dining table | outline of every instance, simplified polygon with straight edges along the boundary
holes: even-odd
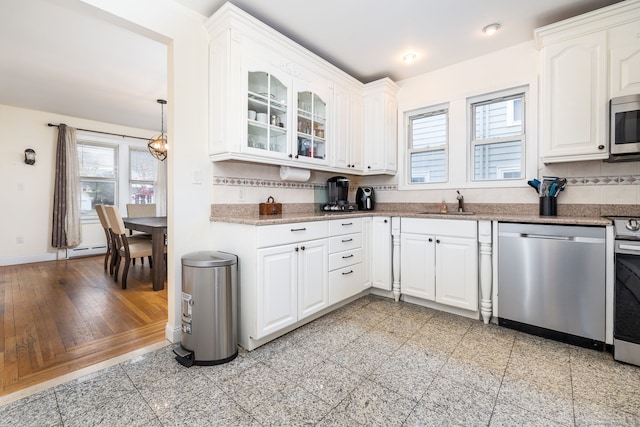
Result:
[[[158,291],[164,289],[164,285],[166,276],[166,268],[164,258],[165,237],[167,232],[167,216],[157,216],[155,217],[132,217],[122,218],[126,228],[147,233],[152,236],[152,276],[153,290]]]

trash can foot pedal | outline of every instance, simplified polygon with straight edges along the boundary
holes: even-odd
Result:
[[[193,351],[186,350],[181,346],[180,346],[173,349],[174,354],[176,355],[175,359],[181,364],[186,367],[191,367],[194,363],[194,355]]]

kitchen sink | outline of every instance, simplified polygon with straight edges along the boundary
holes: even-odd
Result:
[[[420,212],[417,214],[432,215],[472,215],[475,213],[466,211],[463,212],[453,211],[451,212],[444,213],[440,212]]]

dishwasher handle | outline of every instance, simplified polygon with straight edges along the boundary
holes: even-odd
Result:
[[[527,238],[543,239],[554,240],[571,241],[575,239],[574,237],[566,236],[565,236],[538,234],[520,233],[520,237]]]

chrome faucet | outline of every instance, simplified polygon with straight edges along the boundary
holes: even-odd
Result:
[[[464,212],[464,198],[461,193],[457,189],[458,211],[459,212]]]

